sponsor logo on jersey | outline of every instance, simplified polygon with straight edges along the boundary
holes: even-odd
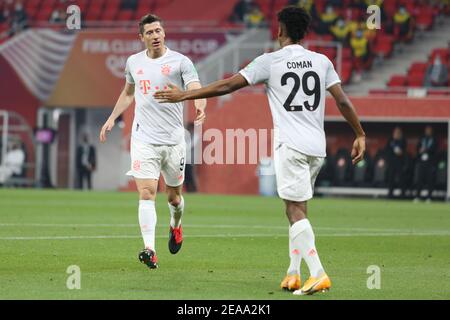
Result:
[[[151,89],[150,80],[141,80],[139,81],[140,87],[140,89],[143,94],[148,94],[150,89]]]

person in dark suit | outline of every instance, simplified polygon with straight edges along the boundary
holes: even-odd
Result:
[[[403,199],[405,192],[405,178],[406,156],[406,140],[404,139],[402,129],[399,127],[395,127],[392,136],[389,140],[387,144],[386,149],[388,157],[389,166],[388,167],[388,186],[389,190],[388,197],[393,199],[393,192],[396,186],[399,186],[401,189],[401,196]]]
[[[433,134],[433,130],[432,126],[428,125],[425,128],[425,134],[420,139],[417,147],[416,172],[417,191],[415,201],[419,201],[421,197],[421,192],[424,187],[428,188],[427,200],[430,201],[434,187],[435,164],[437,149],[437,140]]]
[[[84,186],[84,182],[86,179],[88,190],[92,189],[92,173],[96,168],[96,151],[94,146],[89,143],[89,139],[87,134],[82,135],[82,143],[77,147],[76,158],[76,163],[78,178],[78,188],[82,190]]]

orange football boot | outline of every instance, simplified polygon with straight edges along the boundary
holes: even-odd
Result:
[[[317,292],[323,292],[328,291],[331,287],[331,281],[329,277],[325,274],[323,274],[323,275],[317,278],[313,277],[310,277],[306,282],[303,287],[299,290],[294,291],[293,295],[311,295]]]
[[[300,289],[301,285],[301,280],[299,275],[287,275],[283,280],[281,283],[280,287],[285,290],[292,291]]]

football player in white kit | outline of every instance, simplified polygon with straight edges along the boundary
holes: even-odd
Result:
[[[179,90],[177,85],[169,84],[170,89],[157,91],[154,98],[163,103],[172,103],[191,99],[206,98],[227,94],[249,85],[265,83],[274,125],[274,156],[278,195],[285,201],[287,217],[290,223],[289,234],[289,248],[290,264],[285,278],[281,283],[281,288],[291,291],[299,295],[310,294],[328,290],[331,286],[331,282],[322,265],[315,244],[315,237],[310,223],[307,218],[307,201],[312,198],[314,183],[326,155],[326,143],[324,129],[324,121],[326,90],[335,98],[339,110],[357,135],[352,148],[352,160],[355,165],[363,158],[365,150],[365,135],[351,102],[341,88],[340,81],[331,61],[324,55],[304,49],[299,43],[307,32],[311,17],[301,8],[290,6],[278,12],[279,29],[278,38],[281,49],[275,52],[264,54],[258,57],[245,68],[231,78],[215,82],[201,89],[187,92]],[[302,287],[300,276],[301,259],[305,260],[310,272],[310,277]]]
[[[152,269],[157,268],[158,264],[155,246],[155,230],[157,219],[155,208],[155,201],[159,177],[163,175],[166,185],[170,215],[169,249],[172,254],[176,254],[180,249],[183,241],[182,234],[181,218],[184,210],[184,200],[182,194],[182,186],[184,181],[186,152],[185,139],[185,132],[183,124],[183,103],[161,104],[154,99],[153,94],[170,82],[189,90],[201,88],[200,82],[195,67],[189,58],[177,52],[171,50],[165,46],[165,34],[161,19],[154,15],[149,14],[143,17],[140,22],[140,37],[147,49],[129,57],[126,63],[125,73],[126,83],[113,111],[101,130],[100,137],[101,142],[106,141],[106,133],[112,129],[116,120],[135,100],[136,104],[131,141],[131,170],[126,174],[134,177],[139,194],[139,222],[145,247],[139,255],[139,260]],[[205,119],[206,100],[195,100],[195,105],[197,116],[195,122],[200,125]]]

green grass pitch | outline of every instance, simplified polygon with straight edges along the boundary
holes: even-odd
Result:
[[[186,208],[183,223],[185,237],[182,250],[176,255],[171,255],[167,248],[169,216],[165,194],[158,195],[157,203],[158,221],[156,247],[160,264],[160,269],[150,270],[138,262],[137,255],[143,246],[137,220],[137,195],[132,193],[13,190],[0,190],[0,299],[286,299],[450,299],[450,206],[446,203],[417,204],[397,201],[318,198],[309,202],[309,217],[316,234],[316,244],[323,264],[333,283],[332,291],[309,297],[295,296],[279,289],[279,284],[285,274],[288,264],[288,229],[282,202],[276,198],[200,195],[186,195]],[[81,272],[81,290],[68,290],[65,284],[69,276],[66,271],[70,265],[79,265]],[[373,264],[381,268],[381,288],[369,290],[367,268]],[[309,271],[303,261],[301,279],[306,280]]]

